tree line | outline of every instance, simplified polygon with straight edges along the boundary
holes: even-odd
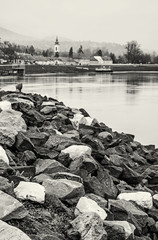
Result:
[[[108,51],[106,48],[100,49],[83,49],[83,47],[81,44],[79,47],[75,52],[71,46],[68,52],[60,52],[60,57],[68,57],[72,59],[75,58],[80,58],[78,59],[86,58],[90,58],[94,56],[108,57],[108,58],[112,59],[113,63],[127,64],[147,64],[154,63],[152,64],[158,63],[158,56],[156,52],[150,53],[144,53],[141,49],[140,45],[136,42],[138,41],[132,40],[134,41],[127,42],[125,46],[125,52],[121,55],[117,56],[113,53]],[[9,60],[12,60],[17,58],[17,54],[15,53],[24,53],[29,54],[33,56],[41,56],[50,58],[54,56],[54,53],[52,48],[51,48],[44,50],[38,49],[33,46],[34,45],[28,46],[27,46],[12,44],[7,41],[3,43],[3,48],[0,44],[0,57],[4,56],[8,56]]]

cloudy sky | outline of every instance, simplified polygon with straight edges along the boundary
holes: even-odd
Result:
[[[41,37],[52,35],[62,36],[74,40],[86,40],[99,41],[112,42],[124,44],[128,41],[137,40],[143,49],[149,49],[158,50],[158,0],[0,0],[0,26],[22,34]]]

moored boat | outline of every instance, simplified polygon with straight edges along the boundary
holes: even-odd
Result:
[[[113,71],[110,66],[106,67],[108,66],[101,66],[103,67],[95,68],[95,72],[107,72],[108,73],[113,72]]]

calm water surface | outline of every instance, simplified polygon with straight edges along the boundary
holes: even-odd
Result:
[[[76,108],[83,108],[87,110],[90,115],[100,121],[104,122],[106,125],[119,132],[130,133],[135,134],[135,139],[143,144],[155,144],[158,148],[158,73],[131,73],[123,72],[125,73],[101,74],[96,74],[95,76],[83,75],[48,76],[24,77],[18,80],[15,78],[0,78],[0,87],[6,90],[15,90],[15,85],[18,81],[23,82],[23,92],[35,92],[52,97],[64,102],[65,105]]]

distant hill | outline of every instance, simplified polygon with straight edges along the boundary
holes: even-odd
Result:
[[[62,52],[68,52],[71,46],[76,52],[80,45],[82,45],[84,50],[85,49],[91,49],[92,51],[96,49],[101,49],[105,51],[108,50],[108,51],[113,53],[118,56],[119,55],[123,54],[125,50],[124,45],[122,45],[115,43],[108,43],[104,42],[98,43],[100,42],[86,41],[74,41],[67,38],[63,38],[62,36],[58,36],[58,37],[60,44],[60,48]],[[4,28],[0,27],[0,37],[2,41],[9,41],[12,43],[24,45],[32,45],[37,48],[42,49],[44,49],[53,48],[56,37],[54,35],[46,37],[42,39],[36,39],[32,37],[19,34]]]
[[[15,42],[13,43],[22,44],[27,44],[29,42],[33,41],[33,38],[29,37],[30,36],[25,36],[14,32],[4,28],[0,27],[0,35],[1,41],[10,41],[11,43]]]

